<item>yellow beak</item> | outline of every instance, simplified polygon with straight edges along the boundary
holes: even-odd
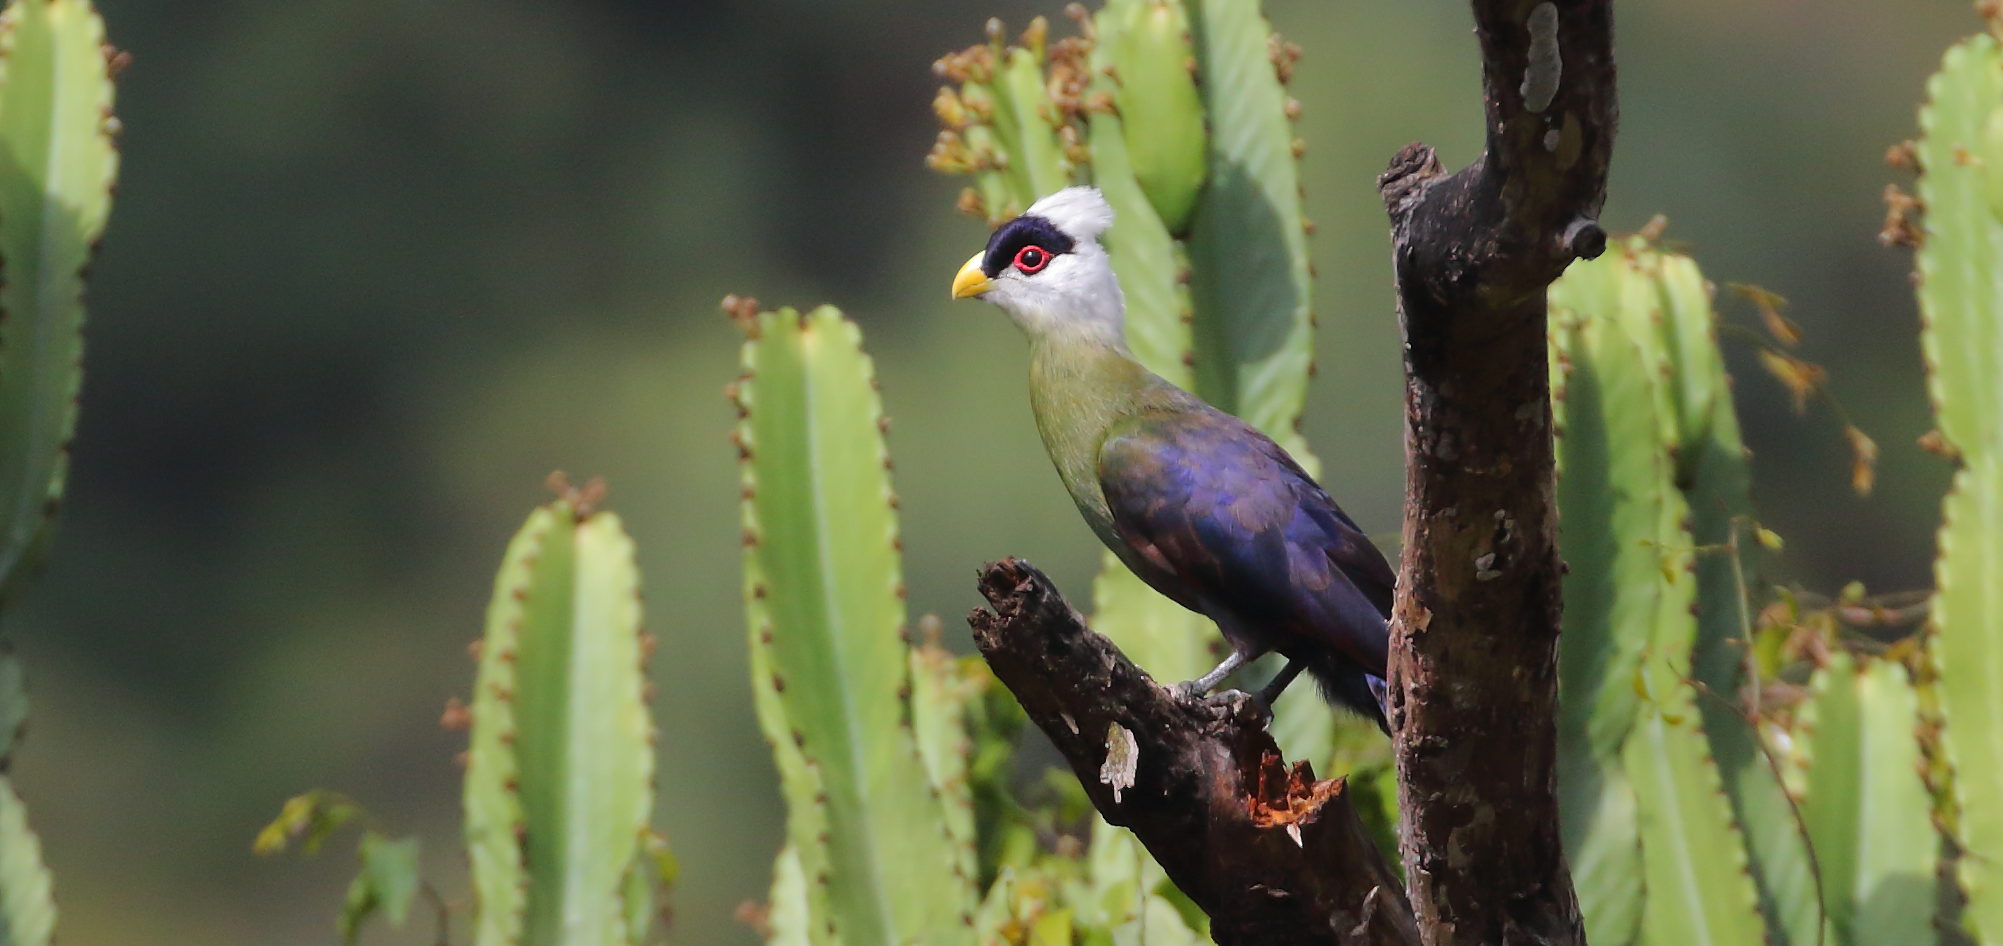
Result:
[[[952,285],[952,298],[956,300],[979,296],[989,290],[994,283],[987,277],[982,269],[983,253],[977,253],[964,264],[955,276]]]

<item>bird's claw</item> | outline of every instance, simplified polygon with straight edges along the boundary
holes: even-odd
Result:
[[[1202,690],[1200,681],[1186,681],[1171,685],[1170,690],[1180,700],[1203,703],[1235,714],[1240,706],[1249,706],[1265,724],[1270,724],[1273,717],[1271,704],[1262,695],[1234,688],[1212,691]]]
[[[1261,721],[1261,728],[1270,725],[1273,718],[1272,705],[1260,694],[1234,689],[1215,692],[1206,698],[1206,702],[1219,706],[1235,713],[1242,707],[1249,707]]]

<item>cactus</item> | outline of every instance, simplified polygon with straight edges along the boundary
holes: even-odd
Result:
[[[63,487],[81,377],[84,274],[107,219],[117,167],[111,74],[115,59],[105,42],[102,21],[85,0],[15,1],[0,13],[0,222],[1,312],[6,330],[0,333],[0,515],[0,598],[17,592],[44,548]]]
[[[82,282],[108,215],[117,165],[112,75],[120,56],[105,43],[103,23],[88,0],[13,1],[0,11],[0,274],[0,485],[0,601],[15,597],[40,561],[63,490],[81,375]],[[0,649],[0,945],[44,946],[52,939],[56,915],[50,875],[41,860],[40,842],[28,827],[25,806],[4,773],[27,712],[19,668],[10,653]]]
[[[1559,440],[1561,551],[1571,568],[1565,582],[1565,633],[1561,638],[1561,806],[1588,814],[1565,825],[1591,941],[1603,943],[1737,942],[1769,931],[1782,942],[1814,942],[1814,888],[1801,889],[1807,850],[1772,772],[1756,754],[1748,724],[1732,711],[1739,685],[1736,639],[1744,639],[1748,608],[1735,531],[1749,510],[1743,455],[1715,340],[1707,287],[1691,261],[1655,250],[1639,237],[1600,261],[1577,264],[1551,289],[1554,411]],[[1722,788],[1734,804],[1716,803]],[[1757,885],[1743,874],[1755,866]]]
[[[27,704],[20,665],[9,650],[0,644],[0,946],[46,946],[51,940],[56,918],[51,876],[42,862],[40,842],[27,824],[25,807],[6,776],[13,751],[26,724]]]
[[[913,731],[911,657],[901,636],[905,619],[895,519],[873,371],[854,324],[825,306],[803,315],[789,309],[746,315],[747,340],[735,394],[742,418],[736,436],[742,460],[746,600],[764,727],[775,747],[792,812],[787,835],[809,887],[825,887],[825,899],[810,895],[808,936],[815,942],[948,944],[970,940],[967,922],[975,909],[966,838],[953,827],[956,811],[942,786],[912,773],[947,772],[950,764],[926,764]],[[933,735],[922,741],[943,751],[954,741]]]
[[[1913,732],[1920,704],[1904,667],[1894,660],[1854,657],[1840,649],[1817,671],[1811,685],[1813,696],[1803,709],[1799,721],[1802,795],[1801,807],[1817,857],[1836,946],[1926,942],[1930,938],[1936,897],[1935,870],[1940,844],[1930,821],[1931,797],[1920,775],[1921,751]]]
[[[2003,218],[1998,217],[1999,167],[2003,167],[2003,52],[1995,38],[1981,34],[1950,49],[1928,87],[1928,102],[1920,114],[1921,137],[1913,149],[1921,172],[1916,193],[1925,212],[1917,252],[1917,285],[1923,328],[1921,339],[1941,450],[1956,456],[1959,465],[1942,509],[1929,653],[1934,665],[1943,752],[1952,776],[1952,820],[1964,855],[1955,862],[1956,879],[1966,897],[1964,921],[1980,941],[2003,940],[2003,864],[1993,852],[2003,851],[2003,807],[1996,800],[1998,745],[2003,743],[2003,713],[1999,713],[1994,675],[2003,658],[2003,600],[1996,595],[1995,576],[2003,570],[2003,402],[1998,396],[1997,378],[2003,375],[2003,301],[1993,277],[2003,266]]]
[[[626,943],[625,884],[638,863],[652,805],[653,750],[645,702],[639,589],[631,542],[614,514],[598,511],[590,489],[572,492],[533,513],[511,544],[496,582],[476,681],[465,791],[466,833],[478,906],[476,942],[483,944]]]
[[[464,788],[464,827],[473,896],[472,941],[479,946],[638,946],[647,942],[656,918],[655,890],[673,885],[678,868],[663,839],[648,826],[653,803],[654,731],[646,706],[645,656],[653,644],[641,628],[642,613],[634,549],[617,516],[599,509],[604,487],[596,481],[576,490],[558,473],[550,478],[559,498],[533,511],[507,548],[490,600],[471,705],[449,702],[444,725],[470,729]],[[278,853],[297,840],[309,856],[342,825],[358,821],[365,826],[358,849],[361,866],[339,921],[345,939],[352,944],[362,920],[379,911],[400,926],[420,888],[417,838],[391,839],[352,799],[316,790],[294,797],[256,840],[258,853]],[[443,937],[448,906],[433,893]]]
[[[1292,68],[1293,48],[1279,41],[1256,5],[1236,0],[1191,0],[1190,16],[1209,127],[1209,181],[1197,205],[1188,240],[1196,338],[1196,394],[1264,430],[1308,464],[1297,430],[1312,367],[1311,269],[1297,163],[1298,155],[1284,83]]]

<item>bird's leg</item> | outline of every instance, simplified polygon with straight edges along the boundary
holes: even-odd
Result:
[[[1286,688],[1307,668],[1307,662],[1299,660],[1289,660],[1285,667],[1257,694],[1258,699],[1270,709],[1272,705]]]
[[[1209,672],[1196,679],[1177,684],[1176,689],[1180,695],[1190,699],[1200,698],[1245,664],[1249,658],[1242,652],[1234,649],[1227,657]]]

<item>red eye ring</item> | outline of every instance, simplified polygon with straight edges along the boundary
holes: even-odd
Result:
[[[1019,249],[1013,260],[1013,267],[1025,275],[1032,275],[1044,269],[1051,260],[1052,254],[1040,246],[1031,244]]]

